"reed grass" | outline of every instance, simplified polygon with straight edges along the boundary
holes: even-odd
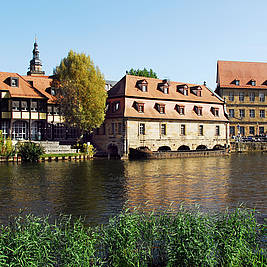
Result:
[[[37,217],[32,215],[20,216],[10,220],[8,225],[0,227],[0,266],[120,266],[124,267],[131,266],[266,266],[266,226],[258,224],[255,217],[255,212],[244,208],[238,208],[234,211],[211,215],[204,214],[197,210],[181,208],[178,212],[173,213],[167,212],[159,214],[125,210],[119,215],[111,219],[108,224],[98,226],[86,227],[81,219],[74,220],[69,216],[61,216],[55,223],[49,223],[49,217]]]

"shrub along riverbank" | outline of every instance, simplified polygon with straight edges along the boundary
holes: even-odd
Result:
[[[10,221],[9,225],[0,227],[0,266],[140,266],[266,266],[266,242],[263,238],[266,233],[263,226],[257,224],[254,212],[240,208],[231,213],[227,212],[215,215],[208,215],[195,211],[182,209],[174,214],[169,213],[159,214],[124,211],[119,216],[110,220],[108,224],[95,227],[85,227],[79,219],[74,221],[69,217],[63,216],[53,224],[48,223],[48,218],[41,218],[30,215],[23,217],[18,217]]]

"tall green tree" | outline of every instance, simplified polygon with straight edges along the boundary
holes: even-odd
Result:
[[[103,74],[100,72],[99,68],[95,66],[89,55],[82,53],[76,53],[71,50],[66,58],[63,58],[59,66],[56,67],[54,75],[57,81],[59,81],[58,95],[58,102],[60,105],[61,113],[65,118],[66,122],[71,125],[80,128],[81,132],[91,131],[92,129],[100,126],[104,120],[107,94],[105,87],[105,82]]]
[[[152,69],[148,70],[145,68],[142,70],[138,69],[136,70],[132,68],[128,71],[126,71],[126,74],[137,76],[147,77],[154,78],[158,78],[157,75]]]

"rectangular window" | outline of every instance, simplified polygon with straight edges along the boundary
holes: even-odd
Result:
[[[203,125],[199,125],[199,135],[202,136],[203,136]]]
[[[47,106],[47,109],[48,115],[52,115],[53,114],[53,110],[51,105]]]
[[[182,136],[186,135],[186,129],[184,124],[183,123],[180,127],[180,131],[181,135],[184,135]]]
[[[19,83],[19,81],[17,77],[11,77],[11,85],[10,83],[11,87],[18,87]]]
[[[249,128],[249,134],[251,135],[255,135],[255,127],[251,126]]]
[[[244,118],[245,116],[245,110],[244,109],[240,109],[239,112],[240,118]]]
[[[229,101],[234,101],[234,92],[229,92]]]
[[[9,134],[9,121],[2,121],[1,123],[1,127],[2,133],[4,138],[7,138]]]
[[[144,123],[140,123],[139,126],[139,134],[141,135],[145,135],[145,124]]]
[[[244,92],[239,92],[239,100],[240,102],[244,102]]]
[[[19,111],[20,109],[20,102],[18,101],[12,101],[12,110],[15,111]]]
[[[233,136],[235,135],[235,126],[230,126],[230,135]]]
[[[23,111],[27,111],[28,109],[28,102],[26,101],[21,101],[21,110]]]
[[[147,85],[143,84],[142,86],[141,84],[141,88],[143,92],[147,92]]]
[[[164,105],[160,105],[159,108],[159,112],[162,114],[166,113],[165,112],[165,106]]]
[[[139,114],[140,113],[144,113],[144,103],[138,103],[137,106]]]
[[[195,111],[198,116],[202,116],[202,107],[195,106]]]
[[[31,104],[31,111],[36,112],[37,110],[37,101],[32,101]]]
[[[122,123],[119,122],[117,126],[117,130],[119,135],[121,135],[122,131]]]
[[[254,102],[255,100],[255,92],[250,92],[249,96],[250,102]]]
[[[255,118],[255,111],[256,110],[252,109],[250,111],[249,109],[250,117],[251,118]]]
[[[184,106],[176,105],[176,109],[177,111],[180,115],[184,115],[185,113],[185,107]]]
[[[166,124],[161,124],[161,135],[166,135]]]
[[[235,114],[234,109],[229,109],[229,117],[234,118]]]
[[[265,118],[265,110],[260,110],[260,118]]]
[[[259,100],[260,102],[264,102],[265,100],[265,94],[263,93],[259,93]]]
[[[54,116],[55,115],[59,115],[59,107],[58,106],[54,106],[53,109]]]
[[[259,127],[259,134],[264,134],[264,127]]]
[[[220,126],[216,126],[215,133],[216,136],[220,136]]]
[[[219,115],[219,108],[212,108],[212,112],[214,116],[218,117]]]
[[[245,136],[245,130],[244,126],[240,126],[239,129],[240,135]]]
[[[115,133],[115,123],[112,123],[111,126],[111,135],[114,135]]]

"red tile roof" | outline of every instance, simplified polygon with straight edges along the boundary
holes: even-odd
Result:
[[[223,100],[219,97],[213,92],[204,85],[191,84],[187,84],[189,91],[189,95],[184,95],[177,91],[177,86],[181,85],[185,85],[185,83],[169,81],[168,80],[169,86],[168,94],[164,94],[159,88],[159,84],[162,84],[163,80],[152,78],[142,77],[130,75],[125,75],[108,93],[109,97],[127,96],[131,97],[144,98],[148,98],[168,100],[196,101],[202,102],[215,103],[223,103]],[[136,86],[139,80],[146,80],[148,84],[147,87],[147,92],[143,92]],[[190,93],[190,88],[199,87],[203,90],[201,90],[202,97],[197,96],[191,92]]]
[[[33,83],[33,87],[35,88],[44,95],[48,98],[48,103],[54,103],[56,100],[56,98],[47,92],[46,93],[46,89],[51,87],[51,82],[54,80],[49,76],[23,76],[24,79]]]
[[[16,73],[2,72],[0,72],[0,90],[8,90],[11,96],[11,97],[28,98],[46,98],[46,96],[31,86],[23,77]],[[14,87],[10,86],[8,80],[11,77],[18,78],[19,82],[18,87]]]
[[[227,61],[217,61],[217,81],[218,87],[229,88],[258,88],[267,89],[267,63],[259,62],[249,62]],[[252,79],[256,81],[256,86],[254,86],[249,83]],[[239,85],[236,85],[232,82],[235,80],[240,80]]]
[[[183,83],[168,81],[169,85],[169,93],[165,94],[160,90],[158,85],[162,84],[162,80],[151,78],[126,75],[107,93],[109,94],[108,101],[110,103],[116,102],[119,100],[123,109],[117,112],[107,111],[107,117],[120,117],[122,116],[129,117],[148,118],[159,119],[192,120],[200,120],[227,121],[224,111],[223,100],[205,86],[204,85],[188,84],[188,95],[184,95],[177,90],[177,86],[182,85],[186,85]],[[147,81],[147,92],[143,92],[137,85],[139,80],[145,80]],[[191,87],[201,86],[201,96],[197,96],[190,91]],[[155,103],[160,103],[165,105],[165,113],[161,114],[155,107]],[[135,106],[135,102],[144,103],[144,112],[138,112]],[[203,107],[203,115],[199,116],[195,113],[194,108],[195,105]],[[185,107],[185,115],[181,115],[177,112],[176,107],[177,104]],[[212,114],[211,107],[218,108],[219,110],[219,116],[217,117]]]

